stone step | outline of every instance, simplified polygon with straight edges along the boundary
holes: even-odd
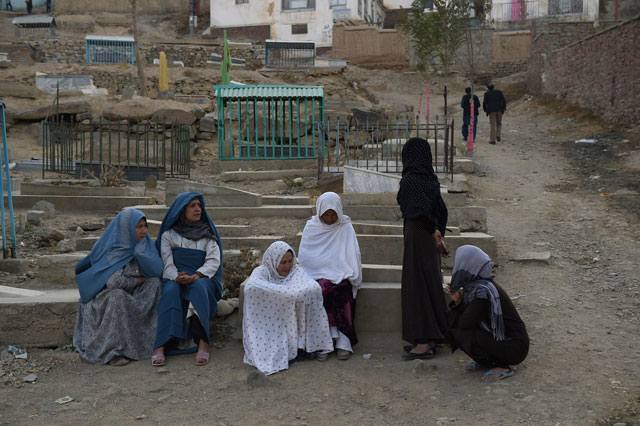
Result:
[[[238,225],[216,224],[216,228],[222,238],[235,237],[246,237],[252,235],[252,228],[248,225]],[[148,228],[148,232],[151,238],[155,240],[158,234],[162,222],[159,220],[147,219]],[[113,218],[110,218],[105,221],[107,226]]]
[[[21,185],[20,192],[21,195],[35,195],[74,196],[114,196],[118,197],[125,196],[130,196],[134,195],[131,187],[104,187],[75,184],[57,184],[53,181],[48,179],[46,180],[37,180],[33,182],[25,182]]]
[[[299,205],[277,206],[268,205],[257,207],[219,207],[207,208],[207,211],[215,222],[221,220],[240,218],[253,218],[264,217],[309,219],[313,214],[314,206],[306,205]],[[138,205],[134,207],[145,213],[147,219],[158,220],[162,220],[168,209],[168,206],[150,205]]]
[[[13,205],[14,209],[31,209],[37,202],[42,200],[50,202],[55,206],[56,210],[63,211],[102,212],[118,212],[124,208],[139,205],[144,205],[152,201],[152,197],[120,196],[67,196],[45,195],[12,195]],[[5,194],[5,205],[8,205],[7,196]]]
[[[460,228],[460,232],[467,232],[474,231],[487,232],[486,217],[486,208],[477,206],[466,206],[464,207],[448,207],[449,214],[448,225]],[[345,214],[349,216],[354,221],[381,221],[402,223],[402,215],[399,206],[383,205],[348,205],[343,208]]]
[[[288,205],[309,205],[310,197],[306,196],[292,196],[270,195],[262,195],[262,205],[277,205],[281,206]]]
[[[357,234],[393,235],[403,235],[403,225],[395,223],[384,223],[362,222],[352,222],[354,228]],[[459,227],[447,226],[447,235],[460,235],[461,232]]]
[[[355,205],[377,205],[398,206],[397,197],[397,191],[395,192],[367,193],[347,193],[339,194],[343,205],[343,207]],[[443,187],[441,190],[441,195],[448,208],[453,207],[463,207],[466,203],[466,194],[462,193],[448,193]]]
[[[359,234],[357,236],[360,248],[362,263],[367,264],[390,265],[402,265],[404,246],[402,235],[383,235]],[[452,269],[456,248],[465,245],[474,245],[480,248],[484,251],[493,259],[497,259],[497,244],[494,236],[483,233],[463,233],[459,235],[448,235],[444,238],[446,243],[451,250],[451,257],[447,258],[442,257],[442,267],[446,269]],[[296,248],[298,248],[303,233],[298,233],[296,237]]]
[[[299,177],[317,177],[318,172],[314,169],[295,169],[291,170],[271,170],[249,171],[231,171],[223,172],[219,179],[223,182],[234,182],[257,181],[279,180],[284,178],[293,179]]]

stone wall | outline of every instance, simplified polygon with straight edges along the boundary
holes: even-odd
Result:
[[[213,53],[222,54],[222,47],[214,44],[206,44],[202,45],[192,44],[160,43],[143,43],[142,52],[147,64],[153,64],[153,60],[159,58],[159,52],[164,51],[170,64],[174,61],[181,61],[187,67],[205,68]],[[45,40],[27,42],[35,49],[36,62],[53,62],[75,64],[86,64],[86,45],[84,39],[78,40],[45,39]],[[263,46],[249,46],[245,47],[230,47],[232,57],[245,60],[248,68],[255,69],[262,65],[256,58],[263,50]]]
[[[552,93],[561,99],[588,109],[607,120],[624,125],[634,125],[640,122],[640,112],[633,94],[640,92],[640,14],[636,18],[607,29],[561,49],[554,51],[546,63],[545,73],[549,75],[549,85],[543,88],[543,93]]]
[[[380,67],[399,66],[409,66],[409,59],[408,42],[404,32],[397,30],[380,30],[371,26],[350,26],[340,23],[333,26],[333,43],[332,56],[336,59],[345,59],[354,64],[362,66]]]
[[[59,14],[82,14],[91,11],[94,13],[100,12],[123,13],[131,10],[131,5],[130,0],[102,0],[99,2],[88,0],[55,0],[55,11]],[[188,2],[178,2],[170,0],[137,0],[137,8],[140,13],[149,14],[162,14],[171,13],[188,10]]]
[[[519,31],[515,32],[509,31],[504,32],[494,32],[492,36],[492,52],[491,54],[492,62],[497,63],[520,62],[525,61],[529,58],[530,50],[530,44],[531,38],[530,31]]]
[[[556,22],[534,21],[531,26],[531,33],[530,54],[528,62],[527,77],[527,86],[529,91],[534,94],[539,94],[543,93],[543,88],[548,84],[547,80],[548,76],[545,64],[546,60],[552,52],[591,35],[598,31],[591,22]]]

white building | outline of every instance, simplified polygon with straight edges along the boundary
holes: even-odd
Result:
[[[593,21],[597,20],[599,13],[599,0],[493,0],[492,5],[491,16],[495,23],[510,21],[519,21],[549,17],[555,20],[572,21]]]
[[[380,26],[384,20],[385,12],[382,0],[210,0],[211,25],[213,29],[220,29],[250,27],[270,26],[270,39],[282,41],[314,41],[318,47],[331,46],[332,42],[332,26],[339,19],[345,18],[364,21]]]

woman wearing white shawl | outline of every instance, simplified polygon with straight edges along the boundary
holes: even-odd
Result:
[[[339,195],[333,192],[325,192],[317,199],[316,214],[305,225],[299,250],[299,260],[301,265],[310,276],[318,281],[323,290],[324,304],[328,315],[332,338],[336,339],[337,354],[339,359],[344,360],[348,359],[353,351],[352,347],[357,341],[354,324],[356,294],[362,283],[362,274],[361,255],[355,231],[349,217],[343,214],[342,205]],[[319,355],[318,360],[325,360],[327,356]]]
[[[294,249],[285,242],[279,241],[272,244],[264,253],[261,266],[255,268],[248,280],[244,289],[243,320],[243,343],[245,351],[244,362],[257,368],[267,375],[287,369],[291,361],[314,357],[316,352],[327,353],[333,350],[326,312],[323,307],[322,291],[318,284],[297,264]]]

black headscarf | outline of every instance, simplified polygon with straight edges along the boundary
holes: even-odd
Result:
[[[432,165],[432,157],[429,143],[425,140],[420,138],[411,138],[405,144],[402,152],[403,172],[397,199],[404,218],[411,219],[425,217],[432,221],[444,237],[448,214],[447,209],[441,197],[439,182]]]
[[[199,240],[203,238],[208,238],[217,241],[217,239],[205,215],[203,214],[198,222],[190,223],[186,221],[184,208],[178,219],[171,228],[181,236],[190,240],[195,241]],[[195,200],[198,197],[194,197]],[[202,207],[203,211],[204,207]]]

